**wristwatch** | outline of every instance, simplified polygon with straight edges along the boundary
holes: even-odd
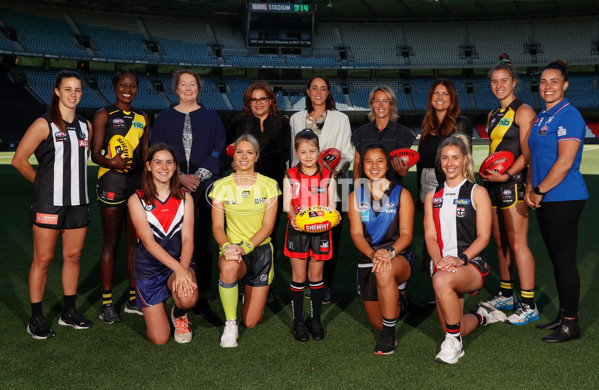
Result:
[[[540,186],[536,186],[535,188],[534,186],[533,192],[538,195],[544,196],[546,193],[547,192],[542,192],[539,187]]]
[[[468,256],[463,253],[459,254],[458,257],[462,260],[464,264],[463,264],[464,266],[468,264],[469,261]]]
[[[395,250],[393,246],[387,246],[389,247],[384,248],[388,251],[392,253],[392,257],[393,259],[396,255],[396,254]]]

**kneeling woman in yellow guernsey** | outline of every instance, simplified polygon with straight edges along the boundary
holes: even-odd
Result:
[[[221,249],[219,261],[219,292],[226,319],[225,328],[219,345],[224,348],[238,347],[237,307],[238,299],[238,280],[243,278],[245,286],[244,302],[242,310],[242,321],[247,328],[253,328],[260,322],[267,298],[269,286],[274,276],[272,247],[270,235],[274,227],[277,208],[277,198],[281,193],[276,181],[255,172],[254,165],[258,159],[259,147],[257,140],[253,136],[245,134],[238,138],[234,145],[234,159],[236,172],[214,183],[209,195],[212,199],[212,207],[213,235]]]
[[[116,72],[112,80],[116,100],[114,104],[102,108],[94,116],[93,123],[95,131],[92,143],[92,160],[100,166],[96,191],[102,220],[103,236],[103,247],[100,260],[102,299],[100,317],[105,323],[110,324],[121,322],[121,318],[112,298],[112,281],[119,242],[123,225],[126,224],[127,256],[127,266],[129,277],[129,295],[124,309],[126,313],[142,315],[141,310],[137,307],[135,295],[134,256],[137,240],[135,231],[128,212],[127,201],[136,190],[140,189],[145,159],[148,152],[148,133],[147,128],[148,120],[146,114],[132,108],[132,102],[136,96],[139,83],[138,77],[131,70],[123,69]],[[116,136],[121,136],[128,142],[131,149],[128,154],[130,158],[125,157],[125,150],[113,156],[109,156],[109,141]],[[107,151],[103,155],[102,150]]]

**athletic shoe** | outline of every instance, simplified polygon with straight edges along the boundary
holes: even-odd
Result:
[[[50,338],[55,336],[55,333],[47,323],[42,313],[32,317],[26,329],[29,334],[35,339],[40,340]]]
[[[375,355],[389,355],[394,353],[395,348],[397,344],[397,339],[393,334],[389,335],[386,335],[381,331],[379,340],[375,348]]]
[[[238,326],[235,320],[226,320],[225,327],[220,342],[220,346],[224,348],[233,348],[238,346]]]
[[[305,299],[310,299],[311,295],[311,290],[309,289],[308,288],[305,295]]]
[[[324,327],[322,325],[320,321],[316,321],[308,317],[305,322],[307,326],[309,331],[312,335],[313,340],[318,341],[324,339],[325,335]]]
[[[273,304],[275,301],[274,295],[273,293],[273,289],[274,288],[270,287],[268,292],[266,304],[269,305]]]
[[[539,320],[540,317],[536,305],[534,309],[529,305],[525,303],[520,303],[519,307],[516,310],[513,314],[507,317],[507,321],[514,325],[518,326],[527,324],[531,322]]]
[[[507,318],[506,314],[501,311],[494,308],[493,306],[486,302],[480,302],[476,313],[486,319],[484,326],[495,323],[502,322],[506,322]]]
[[[71,308],[62,311],[61,315],[58,322],[61,325],[66,326],[70,326],[78,330],[88,329],[92,327],[94,323],[79,313],[77,309]]]
[[[450,335],[446,335],[445,339],[441,346],[440,352],[436,355],[435,360],[437,362],[449,364],[456,364],[458,361],[465,353],[462,346],[462,341],[455,337]]]
[[[294,325],[293,330],[293,334],[296,340],[301,342],[305,342],[309,341],[308,330],[308,329],[306,325],[303,321],[295,324]]]
[[[143,316],[143,313],[141,309],[136,305],[136,301],[134,300],[129,300],[126,304],[124,308],[124,312],[130,314],[134,314],[138,315]]]
[[[103,304],[101,307],[99,318],[103,320],[106,324],[111,324],[123,322],[121,318],[117,312],[115,307],[114,304],[110,303],[108,304]]]
[[[518,301],[514,293],[511,297],[505,297],[500,290],[499,292],[488,301],[486,302],[492,306],[497,309],[508,309],[513,310],[517,309],[518,305]]]
[[[192,337],[192,332],[189,325],[192,324],[188,320],[187,313],[183,316],[178,317],[174,318],[174,305],[171,311],[171,320],[175,328],[174,333],[174,338],[176,342],[181,343],[187,343],[191,341]]]

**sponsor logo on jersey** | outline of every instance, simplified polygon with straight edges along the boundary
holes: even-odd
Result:
[[[567,129],[562,126],[559,126],[557,131],[557,135],[558,137],[565,136],[567,133]]]
[[[466,211],[465,208],[461,207],[457,207],[456,210],[456,216],[460,218],[464,217],[466,215]]]
[[[255,204],[261,204],[266,203],[267,198],[256,198],[255,200]]]
[[[57,225],[58,223],[58,215],[56,214],[52,214],[36,213],[36,223],[39,223],[49,225]]]
[[[539,136],[545,136],[547,134],[548,126],[544,125],[546,126],[542,126],[538,133]]]
[[[499,125],[502,126],[509,126],[511,124],[511,120],[508,118],[503,118],[499,121]]]
[[[503,196],[508,197],[506,196],[511,196],[512,194],[512,190],[508,189],[504,189],[503,192]]]
[[[242,197],[244,198],[248,198],[250,195],[250,191],[248,190],[244,190],[246,191],[242,191]]]
[[[320,251],[323,252],[328,252],[330,248],[330,245],[329,240],[321,240],[320,243]]]
[[[68,134],[64,132],[60,131],[58,131],[54,133],[56,143],[57,142],[63,142],[67,140],[68,138]]]
[[[133,127],[136,128],[140,129],[144,129],[144,125],[140,122],[136,121],[133,121],[132,124]]]
[[[82,139],[84,140],[79,140],[78,143],[79,143],[79,147],[86,147],[86,149],[89,145],[89,144],[88,140]]]
[[[553,116],[552,116],[548,118],[546,122],[546,125],[550,124],[552,122],[553,118]]]
[[[310,192],[315,193],[324,193],[326,192],[326,188],[317,186],[311,186],[310,188]]]
[[[115,194],[114,192],[104,192],[106,198],[110,200],[114,200]]]
[[[453,203],[453,204],[457,205],[461,205],[465,206],[470,204],[470,200],[468,199],[455,199]]]
[[[287,248],[290,250],[294,250],[294,241],[287,241]]]

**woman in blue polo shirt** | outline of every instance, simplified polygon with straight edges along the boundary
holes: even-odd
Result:
[[[529,206],[537,208],[537,218],[541,233],[553,264],[560,304],[560,310],[556,319],[546,324],[537,325],[537,328],[554,332],[541,340],[551,343],[563,342],[580,338],[581,334],[578,322],[580,283],[576,259],[576,249],[579,218],[588,195],[587,188],[581,173],[580,169],[586,125],[579,111],[570,105],[564,94],[568,87],[567,62],[562,60],[554,60],[544,68],[540,78],[539,89],[540,95],[547,107],[538,115],[530,132],[529,143],[531,155],[531,168],[528,173],[528,185],[526,189],[525,200]]]

